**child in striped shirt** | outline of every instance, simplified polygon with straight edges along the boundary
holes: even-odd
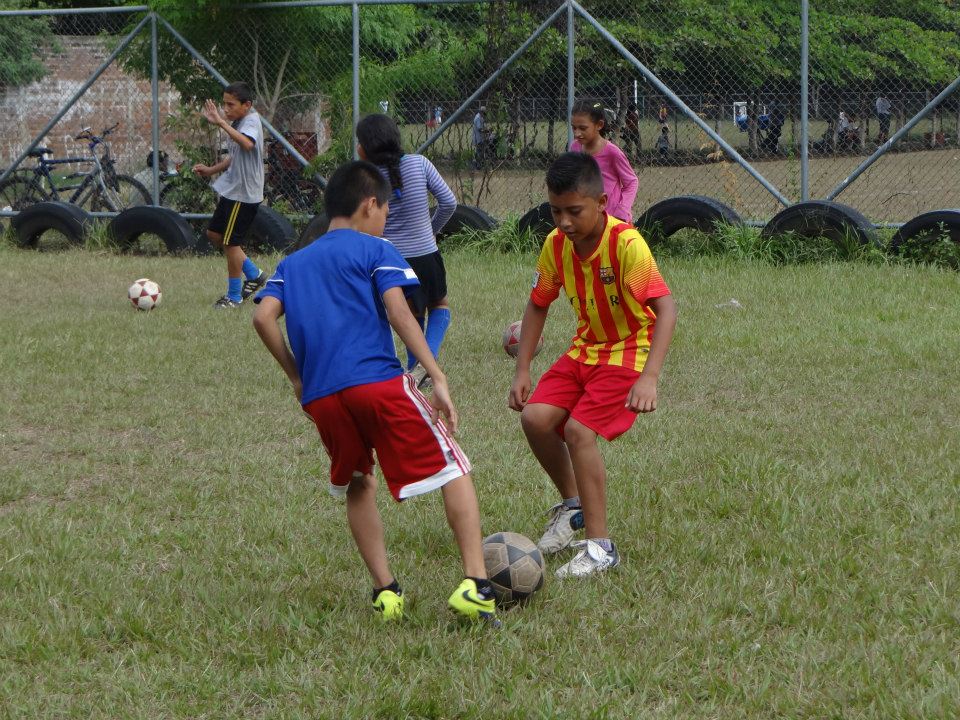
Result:
[[[457,205],[456,198],[432,163],[423,155],[403,153],[399,128],[391,118],[380,113],[364,117],[357,126],[358,152],[361,158],[373,163],[390,182],[392,193],[384,235],[397,249],[415,272],[421,284],[408,297],[411,309],[424,331],[429,348],[436,358],[439,354],[440,348],[451,321],[451,312],[448,304],[445,267],[435,237],[454,213]],[[407,371],[414,371],[420,387],[429,380],[408,349]],[[431,215],[429,203],[429,194],[437,200],[437,206]]]
[[[604,462],[597,443],[598,435],[610,441],[629,430],[638,413],[653,412],[657,406],[657,382],[675,326],[676,306],[644,239],[632,225],[605,212],[607,198],[598,162],[586,153],[564,153],[550,166],[546,178],[550,208],[557,227],[546,238],[537,265],[533,289],[523,316],[515,375],[509,397],[510,408],[521,412],[521,424],[535,456],[560,492],[561,502],[551,509],[551,522],[538,544],[544,553],[556,553],[570,546],[578,529],[586,530],[586,540],[575,544],[580,551],[556,572],[560,577],[589,575],[619,565],[619,556],[607,530]],[[531,395],[530,364],[550,307],[562,290],[577,316],[577,330],[570,347],[541,378]]]

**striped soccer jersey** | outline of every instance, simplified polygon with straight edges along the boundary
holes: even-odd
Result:
[[[562,287],[577,316],[578,327],[567,355],[581,363],[617,365],[642,371],[650,348],[656,317],[648,304],[648,300],[671,294],[645,241],[634,226],[608,215],[602,237],[593,253],[583,260],[577,256],[573,245],[558,228],[547,236],[538,260],[531,301],[541,307],[546,307],[558,297]]]

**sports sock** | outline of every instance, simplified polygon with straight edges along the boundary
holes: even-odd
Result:
[[[589,538],[601,546],[606,552],[610,553],[613,549],[613,545],[612,541],[608,538]]]
[[[413,356],[408,347],[407,352],[407,371],[412,370],[417,363],[417,359]],[[420,326],[421,330],[423,330],[425,325],[426,320],[426,316],[415,316]]]
[[[261,271],[255,263],[248,257],[244,261],[242,268],[242,272],[247,280],[252,280],[260,276]]]
[[[243,279],[240,277],[228,277],[227,292],[227,296],[232,300],[236,302],[241,302],[241,292]]]
[[[575,497],[567,498],[563,499],[563,504],[566,508],[573,509],[577,509],[581,508],[581,504],[579,496],[573,496]]]
[[[380,588],[374,588],[372,592],[372,601],[376,601],[378,595],[385,590],[389,590],[399,595],[403,594],[401,588],[397,580],[395,579],[389,584]]]
[[[429,311],[428,320],[425,334],[428,345],[434,357],[438,357],[443,340],[451,321],[451,313],[449,308],[434,308]]]
[[[468,577],[466,578],[474,581],[477,587],[478,592],[483,598],[488,600],[494,596],[493,588],[489,579],[484,578]]]

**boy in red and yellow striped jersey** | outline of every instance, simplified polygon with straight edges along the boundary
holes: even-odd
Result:
[[[564,153],[551,166],[546,176],[550,206],[557,228],[548,235],[538,261],[533,288],[523,317],[515,377],[510,392],[509,407],[522,412],[521,423],[531,448],[560,493],[562,502],[552,508],[550,524],[538,544],[544,553],[555,553],[570,545],[578,529],[585,528],[586,538],[575,557],[556,571],[559,577],[588,575],[619,564],[619,556],[606,528],[606,472],[596,437],[612,440],[630,428],[638,413],[657,409],[657,382],[676,323],[676,306],[645,241],[633,226],[606,214],[601,171],[592,157],[582,153]],[[530,364],[550,306],[562,289],[577,315],[577,330],[569,350],[544,374],[531,395]]]

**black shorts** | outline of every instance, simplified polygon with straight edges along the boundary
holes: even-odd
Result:
[[[406,296],[412,307],[414,314],[419,317],[423,315],[427,307],[432,306],[447,296],[447,289],[445,267],[439,250],[430,254],[416,257],[410,257],[404,258],[416,274],[420,284],[408,292]]]
[[[244,237],[255,219],[259,205],[259,203],[245,203],[220,197],[208,227],[210,231],[222,235],[224,246],[243,246]]]

